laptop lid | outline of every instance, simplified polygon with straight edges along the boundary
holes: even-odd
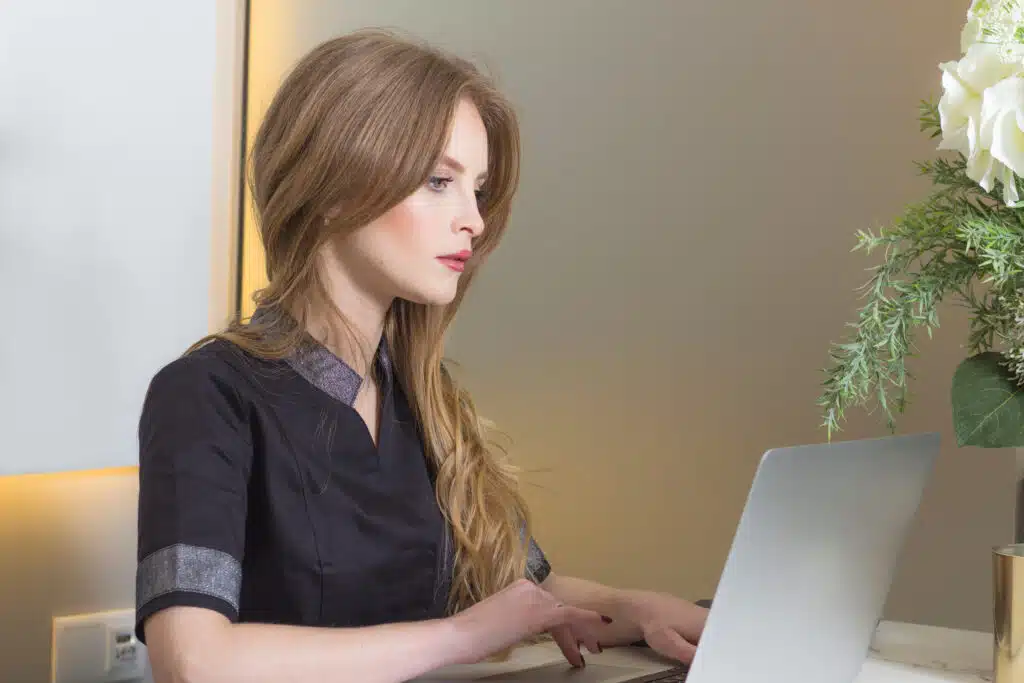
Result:
[[[939,435],[932,433],[767,450],[760,461],[720,580],[697,653],[686,680],[690,683],[732,683],[743,680],[778,683],[806,680],[818,683],[852,683],[861,668],[886,599],[902,547],[939,453]]]

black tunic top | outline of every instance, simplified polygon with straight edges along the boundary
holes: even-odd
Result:
[[[393,376],[384,345],[378,352],[375,368],[380,379],[381,410],[378,445],[352,405],[362,381],[358,374],[324,347],[313,343],[296,356],[278,361],[259,360],[226,341],[215,341],[167,365],[152,379],[140,419],[140,477],[137,585],[137,636],[144,641],[143,622],[149,615],[175,604],[213,609],[234,621],[323,626],[360,626],[443,617],[450,590],[454,552],[450,531],[436,503],[433,477],[407,398]],[[551,569],[538,545],[529,538],[528,577],[542,582]]]

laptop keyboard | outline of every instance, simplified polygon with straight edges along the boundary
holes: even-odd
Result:
[[[678,668],[643,678],[644,683],[683,683],[686,679],[688,673],[686,669]]]

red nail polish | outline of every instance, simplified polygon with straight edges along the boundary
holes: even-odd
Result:
[[[605,615],[601,615],[601,618],[604,623],[609,624],[613,622],[613,619]]]

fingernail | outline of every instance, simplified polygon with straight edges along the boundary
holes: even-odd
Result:
[[[601,618],[604,623],[609,624],[613,622],[613,619],[605,615],[601,615]]]

